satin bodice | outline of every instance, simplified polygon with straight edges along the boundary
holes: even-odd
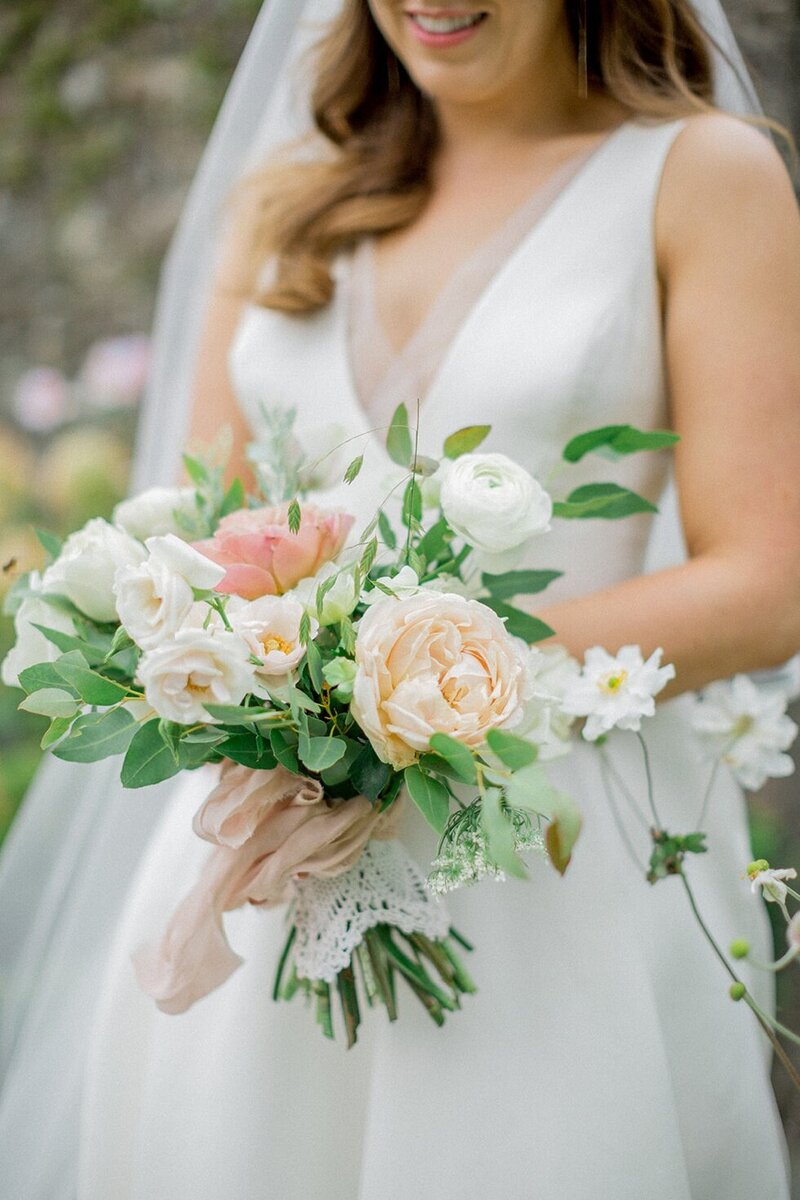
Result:
[[[645,453],[611,463],[592,454],[575,466],[560,462],[562,447],[575,434],[601,425],[630,423],[644,429],[663,428],[669,423],[667,384],[654,237],[655,207],[665,158],[685,119],[657,122],[634,119],[619,127],[582,163],[501,262],[472,303],[443,352],[419,407],[419,452],[437,455],[447,434],[467,424],[492,424],[484,448],[512,455],[559,498],[583,483],[611,479],[658,502],[669,475],[669,454]],[[313,459],[334,442],[352,438],[338,455],[340,468],[365,448],[365,466],[354,485],[334,484],[325,501],[343,504],[365,524],[399,475],[382,447],[383,430],[370,432],[374,418],[361,403],[352,354],[353,255],[344,253],[334,261],[335,295],[326,309],[299,317],[247,305],[230,350],[231,378],[242,409],[257,434],[261,423],[259,404],[290,404],[297,409],[297,431]],[[653,519],[640,515],[622,520],[556,521],[551,533],[532,543],[517,565],[554,567],[566,573],[548,592],[548,601],[596,590],[642,572]],[[413,414],[417,396],[404,397]]]

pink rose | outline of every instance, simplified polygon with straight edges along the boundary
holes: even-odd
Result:
[[[302,506],[300,528],[295,535],[289,530],[287,504],[278,506],[239,510],[223,517],[213,537],[192,544],[203,554],[226,569],[226,574],[215,590],[253,600],[265,595],[282,594],[296,585],[299,581],[315,574],[319,567],[339,554],[355,518],[339,510],[324,511],[310,505]]]

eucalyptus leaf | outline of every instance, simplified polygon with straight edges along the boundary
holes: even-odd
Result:
[[[136,723],[130,713],[123,708],[116,708],[104,712],[81,715],[73,722],[70,735],[52,751],[55,756],[63,760],[85,763],[97,761],[126,751],[136,729]]]
[[[72,718],[66,717],[56,717],[51,720],[50,725],[43,735],[39,743],[42,750],[46,750],[57,741],[59,741],[70,728],[72,724]]]
[[[505,765],[513,771],[517,771],[535,762],[538,756],[538,750],[536,745],[517,735],[501,730],[491,730],[487,735],[486,741],[489,747]]]
[[[297,774],[301,772],[297,753],[297,738],[292,736],[289,731],[278,729],[272,729],[269,735],[270,744],[272,752],[277,761],[287,768],[291,772]]]
[[[346,744],[342,739],[334,737],[305,737],[301,736],[298,745],[298,755],[300,760],[307,769],[316,773],[329,768],[341,759],[346,749]]]
[[[430,739],[429,746],[437,755],[446,760],[462,781],[473,784],[477,778],[477,773],[474,759],[470,750],[457,740],[443,733],[436,733]]]
[[[59,688],[43,688],[26,697],[17,707],[22,710],[52,718],[65,718],[70,719],[78,713],[80,707],[73,694]]]
[[[389,549],[395,549],[397,545],[397,539],[388,517],[386,516],[385,512],[381,509],[378,514],[377,518],[380,535],[382,540]]]
[[[314,687],[317,692],[321,692],[324,680],[323,675],[323,668],[321,655],[318,647],[313,640],[309,640],[306,645],[306,654],[309,676]]]
[[[390,766],[379,759],[371,745],[367,742],[353,762],[351,770],[351,779],[355,790],[373,802],[377,800],[380,794],[390,781],[392,774],[392,770]]]
[[[275,708],[260,706],[243,706],[216,704],[203,704],[207,712],[213,717],[223,722],[227,725],[244,725],[252,723],[258,718],[275,718],[276,712]]]
[[[482,584],[494,598],[502,600],[512,599],[518,595],[529,595],[541,593],[554,581],[564,574],[557,570],[517,570],[498,574],[483,573],[481,577]]]
[[[463,454],[472,452],[482,443],[491,431],[491,425],[474,425],[462,428],[447,437],[443,445],[444,455],[450,459],[455,459]]]
[[[411,798],[424,817],[438,834],[442,834],[448,821],[450,800],[448,791],[441,782],[423,772],[417,765],[406,767],[404,774],[404,780]]]
[[[386,438],[386,449],[389,456],[395,463],[403,467],[410,467],[413,456],[413,446],[409,427],[408,412],[405,404],[401,403],[396,409],[392,417]]]
[[[179,762],[170,745],[166,743],[162,734],[161,723],[157,717],[139,727],[128,748],[121,769],[121,781],[124,787],[133,789],[154,784],[173,776],[181,769]]]
[[[72,652],[55,661],[54,665],[59,675],[76,690],[82,699],[88,704],[104,706],[118,703],[128,695],[129,688],[112,680],[91,669],[82,657],[81,652]]]
[[[78,692],[69,685],[65,681],[56,669],[53,662],[43,662],[24,669],[19,673],[19,684],[29,695],[43,688],[56,688],[67,691],[77,697]]]
[[[493,597],[489,597],[482,601],[504,620],[507,631],[514,636],[520,637],[530,644],[537,642],[553,635],[555,631],[541,620],[526,612]]]
[[[64,653],[76,650],[80,651],[90,665],[100,665],[105,659],[105,649],[96,647],[84,639],[32,621],[32,626],[37,629],[53,644]]]
[[[552,816],[558,796],[543,768],[537,763],[531,763],[517,770],[505,786],[506,799],[511,806],[540,814],[548,818]]]

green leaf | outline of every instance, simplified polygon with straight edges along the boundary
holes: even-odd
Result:
[[[157,717],[139,727],[129,746],[121,767],[121,782],[125,788],[135,788],[152,785],[177,774],[181,767],[171,747],[162,737],[161,722]]]
[[[396,409],[391,420],[386,439],[386,448],[390,458],[401,467],[408,467],[412,464],[413,448],[409,427],[407,406],[401,403]]]
[[[336,657],[325,663],[322,673],[326,682],[333,687],[345,684],[352,684],[357,670],[355,662],[347,657]]]
[[[262,706],[241,706],[214,704],[203,704],[203,706],[209,714],[228,725],[236,726],[250,724],[258,718],[268,717],[275,718],[276,709]]]
[[[418,761],[420,768],[426,773],[444,776],[446,778],[455,781],[464,782],[462,775],[455,771],[451,764],[448,761],[433,753],[429,753],[421,755]]]
[[[563,456],[566,461],[575,463],[592,451],[605,450],[608,457],[617,457],[641,451],[655,451],[670,447],[679,441],[679,436],[669,431],[641,431],[630,425],[610,425],[586,432],[573,438],[564,449]]]
[[[552,818],[548,824],[545,833],[545,844],[551,861],[560,874],[564,874],[570,862],[573,849],[578,837],[582,824],[582,817],[571,798],[561,793],[557,793]]]
[[[324,680],[323,675],[322,658],[318,647],[313,640],[309,640],[306,645],[306,654],[309,674],[312,684],[319,694],[322,690]]]
[[[301,735],[298,744],[298,755],[300,760],[307,769],[313,772],[318,773],[331,767],[342,758],[346,749],[346,744],[342,739],[334,737],[308,737]]]
[[[535,762],[538,756],[538,749],[534,744],[521,737],[505,731],[495,729],[488,732],[486,740],[489,747],[505,765],[513,771],[517,771]]]
[[[68,692],[59,688],[43,688],[28,696],[18,705],[19,709],[39,715],[55,718],[66,718],[71,720],[79,711],[79,706],[74,696]]]
[[[70,736],[52,751],[56,757],[64,760],[84,763],[97,761],[123,752],[127,749],[136,728],[136,723],[130,713],[122,707],[105,712],[86,714],[78,717],[73,723]]]
[[[401,513],[401,521],[407,527],[414,521],[419,522],[422,516],[423,508],[421,491],[418,483],[413,476],[408,482],[403,494]]]
[[[345,743],[345,751],[342,757],[331,767],[320,772],[321,778],[326,787],[333,787],[338,786],[351,779],[351,771],[352,765],[362,748],[361,744],[351,739],[343,739]]]
[[[502,600],[511,599],[518,595],[530,595],[539,593],[546,589],[553,581],[562,576],[563,572],[555,570],[518,570],[497,574],[483,573],[481,577],[483,585],[494,598]]]
[[[297,739],[284,730],[278,729],[272,729],[269,735],[271,750],[276,759],[292,773],[299,774],[300,768],[297,753]]]
[[[103,662],[106,663],[114,656],[126,650],[136,647],[136,644],[130,636],[124,626],[119,626],[115,631],[110,648],[106,654]]]
[[[471,751],[461,743],[448,735],[441,733],[436,733],[431,738],[429,744],[432,750],[447,762],[462,780],[469,783],[474,783],[477,778],[475,762]]]
[[[43,688],[54,688],[71,692],[74,696],[78,695],[77,691],[69,686],[65,686],[65,682],[51,661],[33,665],[19,672],[19,684],[29,695]]]
[[[638,513],[657,513],[657,507],[643,497],[625,488],[613,483],[598,483],[582,486],[575,490],[568,496],[566,501],[558,501],[554,503],[553,512],[555,516],[568,519],[581,519],[592,518],[617,519]]]
[[[519,808],[551,818],[558,796],[543,768],[538,763],[531,763],[517,770],[505,786],[506,801],[514,808]]]
[[[287,518],[289,530],[293,534],[298,534],[301,523],[301,510],[299,502],[296,498],[290,502],[287,512]]]
[[[445,456],[450,459],[455,459],[461,455],[473,451],[485,440],[491,430],[491,425],[472,425],[458,430],[445,439],[443,448]]]
[[[448,523],[445,518],[441,518],[428,529],[418,544],[418,551],[427,562],[432,562],[441,556],[445,551],[449,551],[449,543],[452,532]]]
[[[209,475],[207,467],[198,459],[184,452],[182,457],[183,463],[188,474],[192,482],[199,487],[205,485],[209,480]]]
[[[68,717],[56,717],[51,722],[48,728],[42,737],[39,744],[42,750],[48,749],[51,745],[57,741],[68,731],[72,724],[72,718]]]
[[[250,733],[242,730],[235,730],[228,734],[221,748],[223,755],[251,769],[270,769],[276,766],[278,760],[265,743],[263,738],[255,737]]]
[[[392,770],[390,766],[379,759],[371,745],[367,742],[354,760],[351,769],[351,780],[357,793],[362,794],[368,799],[374,802],[379,798],[380,794],[389,782],[392,775]]]
[[[63,544],[61,539],[51,532],[38,528],[34,528],[35,535],[47,553],[51,562],[59,556]]]
[[[79,637],[65,633],[47,626],[32,622],[33,627],[37,629],[52,643],[65,654],[77,649],[91,665],[98,665],[102,663],[105,657],[105,649],[97,647]]]
[[[79,695],[87,704],[104,706],[118,703],[129,693],[127,686],[114,682],[89,667],[80,651],[73,651],[55,661],[54,665],[57,672]]]
[[[52,607],[68,615],[85,626],[87,622],[87,617],[67,596],[61,593],[48,593],[39,593],[38,598]]]
[[[358,476],[363,466],[364,456],[360,454],[350,462],[343,476],[343,481],[346,485],[352,483]]]
[[[219,513],[220,518],[244,507],[246,499],[244,487],[240,479],[237,476],[232,482],[225,495],[222,502]]]
[[[449,815],[449,795],[444,785],[437,780],[426,775],[418,766],[414,765],[405,768],[404,779],[411,799],[435,831],[441,835],[444,831]]]
[[[553,635],[554,630],[544,622],[528,613],[493,597],[488,597],[481,601],[505,621],[505,627],[510,634],[521,638],[530,644],[537,642]]]
[[[397,545],[397,539],[390,522],[384,511],[381,509],[377,516],[379,530],[382,540],[389,549],[395,549]]]
[[[502,791],[498,788],[488,788],[481,795],[481,824],[487,839],[487,854],[498,868],[517,878],[527,879],[529,874],[514,848],[514,828],[502,808]]]

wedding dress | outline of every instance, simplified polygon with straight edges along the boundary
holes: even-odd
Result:
[[[467,963],[480,989],[438,1030],[410,993],[402,993],[397,1023],[370,1011],[352,1051],[323,1039],[301,1002],[274,1004],[270,986],[285,930],[283,911],[246,908],[225,916],[230,941],[246,962],[224,985],[179,1017],[162,1014],[136,984],[129,955],[158,931],[193,881],[209,849],[191,830],[191,818],[215,779],[213,765],[180,778],[133,882],[106,969],[84,1083],[78,1200],[414,1200],[418,1197],[464,1200],[787,1200],[787,1151],[769,1078],[770,1047],[748,1009],[729,1000],[727,976],[694,922],[678,879],[647,885],[619,830],[643,863],[648,853],[647,829],[625,803],[612,810],[603,788],[597,748],[583,744],[548,769],[583,809],[584,828],[565,877],[535,857],[529,882],[485,883],[447,896],[452,921],[476,946]],[[514,456],[555,492],[609,476],[656,500],[668,479],[667,456],[635,455],[613,465],[596,458],[556,470],[562,445],[576,432],[613,422],[662,429],[669,420],[653,237],[654,208],[665,157],[685,121],[625,123],[522,208],[476,255],[459,282],[469,302],[456,323],[442,304],[395,362],[384,333],[383,363],[363,350],[381,344],[378,317],[369,302],[369,246],[335,260],[336,293],[329,307],[300,319],[248,305],[230,352],[231,376],[244,411],[257,431],[261,401],[296,405],[301,433],[337,425],[366,446],[366,468],[352,487],[333,486],[324,497],[367,519],[393,470],[376,433],[404,386],[406,401],[420,395],[420,450],[434,453],[455,427],[492,422],[487,448]],[[687,864],[701,911],[720,944],[745,936],[763,961],[772,951],[767,910],[741,875],[751,856],[744,797],[730,777],[720,774],[705,823],[710,851]],[[561,522],[520,563],[564,570],[547,600],[581,595],[641,573],[648,545],[649,517],[619,521]],[[662,704],[646,728],[661,818],[669,831],[693,830],[707,775],[688,733],[686,696]],[[632,735],[616,734],[606,748],[615,767],[639,797],[645,796],[639,747]],[[410,806],[402,817],[401,837],[423,870],[431,863],[436,837]],[[773,980],[742,963],[741,975],[765,1009],[774,1009]]]

